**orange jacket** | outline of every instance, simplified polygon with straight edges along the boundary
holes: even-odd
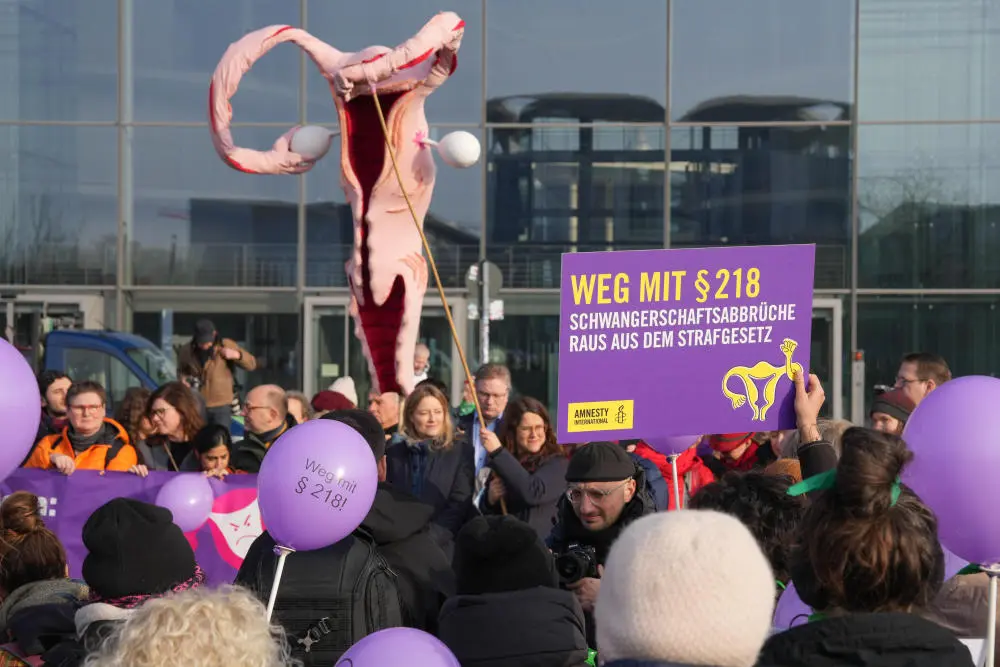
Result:
[[[51,455],[62,454],[74,458],[77,469],[90,470],[105,470],[126,472],[137,463],[136,451],[129,441],[128,435],[122,426],[113,420],[106,417],[103,436],[101,440],[79,454],[75,453],[68,436],[68,426],[59,433],[47,436],[38,442],[28,460],[23,467],[46,469],[51,468]]]

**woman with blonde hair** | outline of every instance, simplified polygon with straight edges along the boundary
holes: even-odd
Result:
[[[279,627],[269,624],[264,606],[249,592],[239,587],[223,586],[215,589],[201,588],[188,590],[147,602],[139,608],[110,635],[100,648],[86,659],[84,667],[173,667],[177,665],[204,665],[234,667],[290,667],[293,663],[283,631]]]
[[[410,493],[434,509],[432,522],[447,530],[453,538],[469,517],[474,486],[474,458],[471,443],[465,438],[456,438],[448,398],[432,384],[425,384],[416,388],[406,399],[401,421],[400,437],[394,439],[386,449],[387,482]]]

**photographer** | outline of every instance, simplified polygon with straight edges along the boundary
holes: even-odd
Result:
[[[556,565],[563,587],[575,593],[585,611],[588,643],[595,648],[593,609],[600,587],[601,571],[613,543],[624,528],[639,518],[655,511],[654,503],[646,490],[644,473],[621,447],[609,442],[594,442],[583,446],[572,455],[565,478],[569,487],[557,507],[556,522],[546,543],[556,557]]]

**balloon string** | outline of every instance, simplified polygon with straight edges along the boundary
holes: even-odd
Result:
[[[409,197],[402,179],[377,92],[375,83],[369,79],[369,86],[395,176],[403,197],[422,242],[431,269],[434,276],[439,295],[442,302],[446,318],[468,383],[470,387],[480,427],[486,430],[486,424],[475,388],[475,384],[457,331],[432,251]],[[501,497],[500,501],[503,514],[507,514],[505,499]]]

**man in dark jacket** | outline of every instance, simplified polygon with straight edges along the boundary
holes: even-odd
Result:
[[[432,633],[436,633],[438,613],[446,598],[454,593],[454,575],[449,561],[441,549],[430,536],[429,527],[433,509],[407,493],[385,483],[386,466],[384,433],[378,419],[363,410],[355,409],[327,413],[322,418],[341,422],[358,431],[370,445],[377,461],[379,484],[372,507],[361,525],[374,539],[379,553],[396,573],[405,625]],[[273,538],[265,531],[251,547],[235,581],[256,591],[269,590],[271,586],[256,582],[259,560],[270,556],[275,544]],[[286,567],[293,567],[297,554],[291,554]]]
[[[234,469],[248,473],[259,473],[262,461],[272,444],[289,429],[297,425],[295,419],[289,414],[287,396],[284,390],[276,385],[261,385],[249,391],[243,410],[245,421],[245,437],[236,445],[231,464]]]
[[[584,610],[587,623],[587,635],[591,648],[595,647],[593,611],[600,588],[600,576],[612,545],[626,526],[645,515],[656,512],[654,503],[646,489],[645,475],[621,446],[610,442],[592,442],[580,448],[572,455],[566,475],[567,492],[559,504],[555,526],[546,543],[556,557],[556,565],[565,587],[575,592]]]

